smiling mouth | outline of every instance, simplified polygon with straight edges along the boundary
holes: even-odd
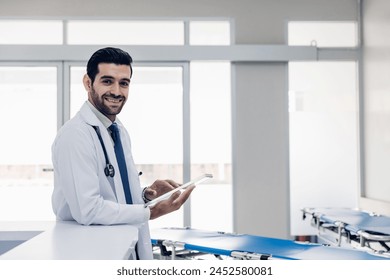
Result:
[[[103,98],[109,102],[114,103],[120,103],[125,99],[122,97],[105,97]]]

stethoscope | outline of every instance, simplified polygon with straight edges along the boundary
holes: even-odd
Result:
[[[110,163],[105,146],[101,135],[100,130],[98,126],[92,126],[95,130],[97,134],[99,140],[101,144],[105,158],[105,163],[106,165],[104,169],[104,172],[106,176],[114,177],[115,173],[115,170],[112,164]]]

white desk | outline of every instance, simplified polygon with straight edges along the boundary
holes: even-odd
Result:
[[[138,239],[138,231],[137,227],[129,225],[101,226],[102,225],[86,226],[79,225],[75,222],[18,222],[2,222],[0,225],[0,239],[11,240],[9,235],[12,235],[15,241],[24,237],[28,240],[12,249],[0,255],[0,259],[23,260],[94,260],[102,259],[107,260],[135,259],[135,246]]]

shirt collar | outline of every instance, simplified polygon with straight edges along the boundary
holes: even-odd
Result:
[[[103,114],[88,100],[87,99],[87,103],[91,110],[107,129],[109,128],[109,127],[113,122]]]

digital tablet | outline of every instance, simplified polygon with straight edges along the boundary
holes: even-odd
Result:
[[[178,191],[186,188],[193,185],[197,185],[211,178],[213,178],[213,175],[211,174],[205,174],[188,182],[184,184],[183,184],[176,188],[154,199],[150,201],[145,204],[145,207],[153,205],[159,202],[168,198],[174,193]]]

